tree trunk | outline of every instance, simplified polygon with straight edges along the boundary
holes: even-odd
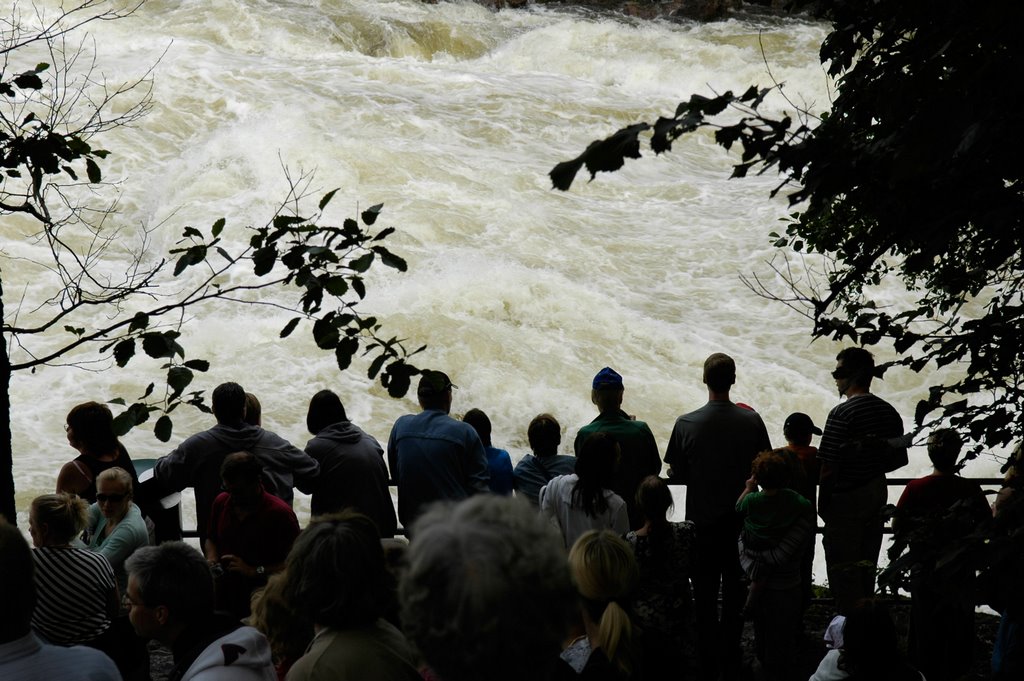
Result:
[[[10,413],[10,384],[11,372],[6,337],[0,332],[0,382],[0,515],[4,516],[10,524],[16,525],[15,490],[13,472],[13,460]],[[0,277],[0,321],[4,315],[2,277]]]

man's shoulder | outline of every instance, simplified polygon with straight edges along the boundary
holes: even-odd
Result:
[[[63,647],[43,643],[32,633],[20,639],[0,645],[0,679],[22,679],[33,681],[54,678],[72,678],[84,681],[115,681],[121,678],[116,666],[108,656],[97,650],[84,646]]]

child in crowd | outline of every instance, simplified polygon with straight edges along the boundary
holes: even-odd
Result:
[[[746,482],[744,490],[737,502],[736,511],[743,517],[742,544],[745,550],[760,551],[776,547],[791,527],[802,515],[810,512],[811,503],[798,493],[786,487],[789,481],[790,464],[782,450],[764,451],[757,456],[752,465],[752,475]],[[747,556],[744,550],[741,554],[741,563],[751,582],[744,610],[744,618],[752,615],[770,574],[770,569]],[[759,484],[762,491],[757,491]]]

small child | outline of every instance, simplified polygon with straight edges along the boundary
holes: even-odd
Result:
[[[810,512],[811,503],[798,493],[787,488],[791,466],[783,450],[763,451],[753,462],[751,476],[746,482],[745,488],[737,502],[736,511],[743,516],[742,544],[745,550],[762,551],[776,547],[791,527],[801,516]],[[741,563],[751,582],[743,613],[745,618],[751,616],[771,573],[771,569],[741,552]],[[763,491],[756,491],[759,484]]]

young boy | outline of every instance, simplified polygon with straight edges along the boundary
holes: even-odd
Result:
[[[742,544],[745,550],[758,551],[775,548],[794,523],[803,515],[811,512],[811,503],[800,494],[787,487],[791,471],[790,463],[783,449],[763,452],[753,461],[751,477],[746,481],[745,489],[737,501],[736,510],[743,518]],[[751,582],[744,611],[745,618],[751,616],[771,573],[770,569],[756,561],[748,559],[741,555],[741,562]],[[759,485],[763,491],[757,491]]]

